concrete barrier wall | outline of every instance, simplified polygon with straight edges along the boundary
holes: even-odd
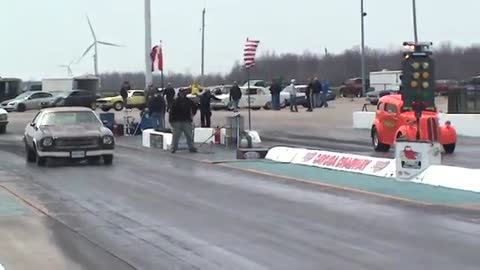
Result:
[[[439,118],[440,124],[443,125],[446,121],[450,121],[457,131],[457,134],[461,136],[476,137],[480,137],[480,114],[446,114],[440,113]],[[370,129],[375,118],[375,112],[366,112],[360,111],[353,113],[353,128],[358,129]]]
[[[371,129],[371,127],[375,119],[375,112],[365,112],[361,111],[363,112],[354,112],[353,115],[353,128],[358,129]]]
[[[480,192],[480,170],[449,166],[437,165],[432,165],[412,181],[414,182],[436,186],[438,186],[455,189],[465,190],[469,191]]]

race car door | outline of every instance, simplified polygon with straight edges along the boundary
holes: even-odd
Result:
[[[399,117],[398,113],[398,109],[396,105],[388,103],[385,103],[385,105],[383,115],[383,120],[384,130],[387,132],[388,136],[395,136],[395,132],[397,128]]]

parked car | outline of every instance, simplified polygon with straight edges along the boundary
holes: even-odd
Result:
[[[96,107],[95,100],[97,99],[97,95],[93,92],[89,90],[69,90],[65,91],[58,91],[54,92],[54,98],[49,101],[42,102],[42,108],[61,107],[69,107],[73,106],[86,107],[94,109]]]
[[[395,143],[398,139],[404,139],[415,140],[417,133],[417,125],[414,111],[402,111],[403,103],[401,95],[388,95],[381,98],[377,106],[376,116],[371,129],[371,137],[374,150],[381,152],[387,152]],[[453,153],[455,149],[457,138],[456,130],[448,120],[444,125],[439,125],[439,117],[437,111],[424,111],[420,120],[420,139],[423,140],[437,142],[442,145],[446,153]]]
[[[305,102],[306,104],[306,98],[305,91],[307,86],[305,85],[296,85],[297,92],[296,95],[296,100],[298,105],[303,105]],[[281,98],[286,101],[285,102],[286,106],[289,106],[290,104],[291,92],[290,94],[290,89],[287,85],[281,92]]]
[[[248,108],[248,94],[250,91],[250,107],[254,110],[258,110],[262,108],[267,109],[271,109],[271,96],[270,92],[268,88],[260,87],[250,87],[249,90],[245,87],[240,87],[242,93],[242,97],[239,104],[240,108]],[[216,110],[220,109],[224,109],[233,110],[233,105],[230,101],[230,94],[222,94],[214,96],[219,100],[212,100],[211,107]],[[281,107],[286,107],[285,100],[281,100]]]
[[[232,85],[222,85],[218,86],[215,86],[207,88],[210,89],[211,93],[216,96],[224,94],[229,94],[231,89],[234,86]]]
[[[30,92],[25,92],[19,95],[13,99],[5,101],[0,104],[0,107],[8,111],[14,111],[23,112],[27,110],[40,109],[43,102],[50,102],[54,96],[53,94],[48,92],[34,91],[33,92],[29,91]]]
[[[460,87],[458,82],[454,80],[437,80],[435,86],[435,93],[439,95],[448,95],[449,92],[453,90],[457,89]]]
[[[265,88],[269,87],[271,83],[268,82],[264,80],[252,80],[245,82],[241,87],[248,88],[248,83],[250,86],[251,87],[265,87]]]
[[[2,134],[6,133],[8,121],[8,112],[5,110],[0,108],[0,134]]]
[[[103,158],[104,163],[108,165],[112,164],[115,143],[113,135],[109,128],[104,127],[97,115],[91,109],[82,107],[63,107],[59,108],[49,108],[41,110],[26,127],[23,139],[25,145],[27,162],[35,162],[40,166],[44,166],[49,158],[63,158],[75,160],[81,160],[86,159],[90,162],[96,162]]]
[[[115,96],[111,97],[101,98],[96,100],[97,107],[106,112],[113,108],[113,109],[117,111],[121,111],[124,107],[131,108],[136,108],[143,109],[146,105],[145,90],[128,90],[127,104],[124,104],[123,99],[120,95]]]
[[[306,108],[308,107],[306,96],[305,92],[306,94],[307,85],[299,85],[295,87],[297,87],[297,104],[300,105],[301,105]],[[327,93],[327,102],[330,101],[332,101],[336,99],[336,95],[333,91],[329,90]],[[298,95],[301,93],[303,95],[303,99],[299,98]]]
[[[373,105],[377,105],[380,98],[387,95],[398,94],[398,91],[396,90],[381,90],[377,91],[373,91],[366,93],[366,99],[369,103]]]
[[[351,97],[352,95],[355,97],[361,97],[362,93],[362,79],[360,78],[353,78],[346,80],[342,86],[339,91],[341,97]]]

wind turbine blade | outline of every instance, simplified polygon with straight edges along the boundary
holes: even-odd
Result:
[[[97,42],[100,44],[106,45],[108,46],[123,47],[125,46],[117,44],[107,42],[99,41]]]
[[[96,37],[93,27],[89,18],[87,14],[86,18],[87,16],[87,19],[92,35],[95,42],[97,40]]]
[[[85,51],[80,58],[81,59],[94,47],[95,43],[92,43]]]

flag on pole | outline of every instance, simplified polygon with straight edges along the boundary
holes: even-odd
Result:
[[[255,66],[255,58],[257,49],[260,42],[261,41],[255,40],[249,40],[247,37],[246,43],[244,49],[244,64],[246,69],[248,69],[254,66]]]
[[[150,55],[152,64],[152,71],[163,71],[163,53],[161,44],[153,47]]]

